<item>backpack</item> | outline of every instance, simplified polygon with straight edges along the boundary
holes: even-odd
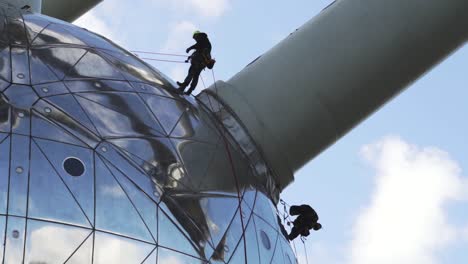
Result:
[[[216,60],[214,59],[206,59],[205,62],[207,68],[211,70],[211,68],[212,70],[214,66],[216,62]]]

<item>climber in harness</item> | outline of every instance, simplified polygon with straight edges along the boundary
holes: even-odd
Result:
[[[313,229],[313,230],[317,231],[321,229],[322,225],[318,222],[319,218],[316,212],[313,208],[308,205],[302,205],[298,206],[290,206],[289,214],[293,216],[298,214],[298,216],[293,222],[293,227],[288,237],[291,241],[300,235],[306,237],[310,234],[309,230]]]
[[[190,89],[184,94],[190,95],[196,87],[202,70],[203,70],[207,67],[212,70],[215,62],[211,57],[211,51],[212,47],[207,35],[208,34],[198,31],[194,31],[193,37],[197,43],[187,49],[186,51],[188,54],[191,50],[195,50],[193,54],[189,56],[186,62],[190,61],[191,65],[189,69],[188,74],[184,81],[185,82],[176,82],[179,85],[178,92],[183,93],[186,87],[190,85]]]

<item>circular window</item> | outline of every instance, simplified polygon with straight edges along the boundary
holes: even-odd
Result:
[[[82,161],[77,158],[71,157],[66,159],[65,160],[63,163],[63,167],[66,172],[70,175],[76,177],[82,176],[83,175],[85,171],[85,167]]]
[[[261,240],[264,247],[268,250],[272,249],[271,248],[271,243],[269,238],[267,234],[262,230],[261,229],[260,234]]]
[[[13,238],[18,239],[20,235],[20,232],[18,230],[14,230],[12,233]]]

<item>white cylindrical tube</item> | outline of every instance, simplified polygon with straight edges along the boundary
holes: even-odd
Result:
[[[43,0],[42,8],[42,12],[46,15],[60,19],[68,22],[72,22],[87,12],[91,9],[98,4],[104,0]]]
[[[225,83],[218,83],[216,91],[219,96],[236,114],[259,146],[276,175],[278,183],[283,187],[293,180],[293,173],[351,129],[468,40],[468,0],[342,0],[335,3]]]
[[[0,0],[0,3],[5,4],[9,4],[15,6],[19,7],[17,8],[22,8],[26,6],[30,6],[32,11],[36,13],[41,13],[42,0]]]

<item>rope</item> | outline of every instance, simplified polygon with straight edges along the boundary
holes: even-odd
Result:
[[[238,192],[240,191],[239,189],[239,185],[236,173],[235,172],[234,166],[227,142],[224,129],[223,130],[223,138],[225,145],[230,161],[234,177],[235,177]],[[284,223],[287,219],[288,227],[292,221],[291,222],[290,216],[288,212],[287,207],[291,207],[289,204],[282,199],[280,199],[280,201],[283,206],[284,212],[283,219]],[[304,249],[304,253],[306,260],[306,264],[309,264],[308,256],[307,252],[306,243],[306,237],[301,236],[301,240],[303,244]],[[213,69],[211,70],[214,84],[215,92],[217,96],[218,97],[219,97],[218,92],[214,70]],[[293,243],[295,253],[297,257],[297,250],[294,242]],[[243,227],[244,225],[243,218],[241,216],[241,220]],[[246,242],[244,238],[244,246],[246,249]],[[241,200],[240,194],[241,193],[238,193],[239,197],[239,200]],[[213,112],[213,108],[210,100],[210,104]],[[241,201],[240,202],[239,206],[241,211]],[[244,257],[247,259],[247,256]],[[202,81],[204,83],[203,78]]]
[[[181,57],[186,58],[189,56],[187,55],[178,54],[166,53],[157,52],[141,51],[131,51],[132,53],[138,57],[140,57],[139,54],[148,54],[155,55],[164,56]],[[163,59],[153,58],[142,57],[141,59],[145,60],[154,61],[166,62],[175,63],[188,63],[185,61],[180,61]]]
[[[200,78],[202,82],[202,83],[205,90],[207,88],[204,81],[203,77],[200,73]]]
[[[289,214],[289,210],[286,208],[288,207],[290,208],[291,206],[286,202],[282,199],[280,199],[280,202],[283,206],[283,210],[284,212],[282,216],[283,218],[283,223],[288,225],[289,227],[292,222]]]
[[[187,55],[177,54],[166,53],[156,52],[140,51],[130,51],[133,53],[149,54],[156,55],[168,56],[179,57],[187,57]]]
[[[306,260],[306,264],[307,264],[309,263],[307,251],[306,244],[306,239],[305,237],[301,237],[301,241],[302,241],[304,247],[304,251]]]
[[[295,255],[297,258],[298,255],[295,241],[292,241],[293,246]]]
[[[144,60],[157,61],[163,62],[178,63],[184,63],[184,64],[187,62],[183,61],[167,60],[162,59],[148,58],[140,58]]]
[[[290,205],[285,201],[282,199],[280,199],[280,201],[281,203],[286,205],[287,207],[291,207],[291,205]]]
[[[291,217],[288,212],[287,207],[291,207],[289,204],[282,199],[280,199],[280,202],[283,206],[284,213],[283,218],[283,222],[289,226],[293,222],[290,217]],[[304,253],[306,260],[306,264],[310,263],[309,262],[308,257],[306,244],[307,238],[303,236],[301,236],[300,239],[303,244],[304,249]],[[294,243],[293,244],[294,251],[297,257],[297,250],[296,245],[294,241],[290,241]]]
[[[242,200],[239,182],[239,180],[236,173],[234,163],[228,142],[225,129],[221,129],[222,131],[222,137],[226,152],[228,155],[228,157],[232,173],[234,177],[237,191],[238,192],[239,206],[240,214],[240,218],[243,229],[243,233],[245,233],[245,228],[246,228],[242,214]],[[216,84],[216,79],[215,74],[213,69],[211,69],[214,84],[215,90],[215,92],[218,96],[218,90]],[[246,240],[244,235],[243,244],[244,242],[244,248],[247,248]],[[246,261],[247,261],[247,254],[245,250],[244,252],[244,256]],[[213,113],[216,113],[213,108],[210,101],[210,103]],[[219,116],[219,122],[222,123],[221,118],[221,116]],[[219,114],[221,115],[221,111]]]

